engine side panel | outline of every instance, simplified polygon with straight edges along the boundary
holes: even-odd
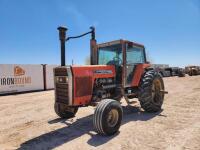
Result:
[[[104,65],[93,65],[89,66],[72,66],[73,82],[73,105],[87,105],[91,100],[93,91],[93,87],[95,79],[100,78],[114,78],[116,75],[114,66]]]

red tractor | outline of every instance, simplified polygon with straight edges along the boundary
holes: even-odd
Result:
[[[69,118],[74,117],[77,112],[79,107],[92,106],[97,106],[93,116],[93,122],[95,130],[100,134],[107,135],[112,135],[118,131],[120,127],[123,115],[123,110],[120,101],[123,97],[129,105],[131,99],[138,98],[142,108],[148,112],[155,112],[160,111],[163,103],[165,91],[164,88],[164,84],[161,75],[157,72],[147,68],[151,65],[146,61],[145,48],[143,45],[125,40],[119,40],[98,44],[95,39],[95,27],[90,27],[91,31],[78,36],[66,37],[67,28],[63,27],[58,27],[61,46],[61,66],[54,68],[55,90],[55,106],[54,106],[56,114],[62,118]],[[71,39],[78,38],[86,35],[91,34],[90,46],[91,50],[90,65],[80,66],[73,66],[65,65],[65,42]]]

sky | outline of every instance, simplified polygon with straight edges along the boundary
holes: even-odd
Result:
[[[168,64],[172,66],[200,65],[200,0],[112,0],[63,0],[0,0],[0,64],[60,64],[60,46],[57,28],[59,26],[65,26],[69,29],[66,33],[70,36],[78,35],[88,31],[90,26],[96,26],[96,38],[98,43],[106,42],[111,40],[124,39],[136,42],[145,45],[148,57],[152,63],[161,64]],[[88,56],[90,56],[89,45],[90,36],[84,38],[72,40],[66,43],[66,58],[67,64],[71,64],[72,60],[77,64],[83,64]]]

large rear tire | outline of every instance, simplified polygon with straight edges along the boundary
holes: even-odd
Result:
[[[63,104],[55,103],[54,105],[54,109],[57,115],[62,118],[68,119],[74,117],[78,110],[78,107],[70,107]]]
[[[146,111],[149,112],[155,112],[160,111],[163,103],[164,97],[164,83],[161,75],[157,72],[153,70],[151,70],[146,72],[145,72],[142,78],[139,89],[140,89],[139,93],[138,98],[140,102],[141,107]]]
[[[98,133],[104,135],[112,135],[116,133],[119,130],[121,123],[123,115],[123,111],[121,106],[119,102],[115,100],[110,99],[107,99],[103,100],[98,104],[94,114],[93,120],[93,124],[95,129],[97,132]]]

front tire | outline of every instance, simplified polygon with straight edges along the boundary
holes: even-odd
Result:
[[[140,91],[138,97],[141,106],[145,111],[150,112],[156,112],[160,111],[163,103],[164,97],[164,83],[162,77],[158,72],[152,70],[150,71],[145,72],[142,78],[140,85]]]
[[[98,133],[104,135],[112,135],[116,133],[119,130],[121,123],[123,115],[123,111],[121,106],[119,102],[115,100],[110,99],[107,99],[103,100],[98,104],[96,109],[94,113],[93,122],[94,127],[97,132]]]
[[[62,118],[68,119],[74,117],[78,110],[78,107],[70,107],[63,104],[57,103],[54,104],[54,109],[57,115]]]

